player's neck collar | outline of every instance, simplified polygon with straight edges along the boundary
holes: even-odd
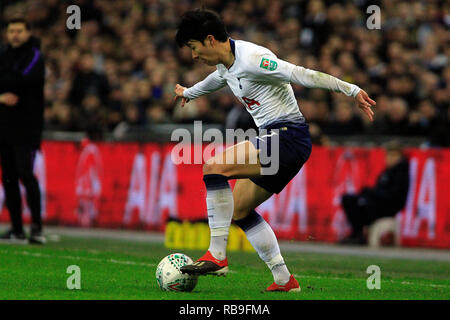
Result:
[[[235,49],[235,41],[233,39],[229,38],[230,45],[231,49],[231,51],[234,57],[234,61],[233,62],[228,68],[229,71],[233,66],[235,63],[236,58]]]
[[[230,45],[232,53],[236,58],[235,49],[235,41],[231,38],[229,38]]]

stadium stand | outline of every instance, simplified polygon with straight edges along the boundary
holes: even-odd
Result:
[[[450,3],[446,1],[369,1],[381,7],[381,30],[369,30],[366,25],[368,0],[342,1],[280,1],[258,0],[231,1],[209,0],[200,1],[130,0],[76,0],[69,3],[79,5],[82,15],[81,30],[67,30],[66,25],[68,2],[55,0],[30,0],[26,1],[2,1],[2,20],[17,14],[24,15],[33,25],[35,34],[40,37],[47,60],[45,123],[47,131],[87,132],[92,137],[101,138],[114,132],[118,137],[134,128],[144,133],[161,124],[184,124],[196,120],[225,125],[232,109],[234,115],[239,114],[239,103],[226,88],[210,96],[192,101],[187,108],[172,105],[173,89],[177,82],[189,87],[213,70],[193,61],[187,48],[177,49],[174,36],[179,16],[185,11],[202,5],[220,12],[232,37],[258,43],[269,48],[281,58],[305,67],[322,71],[358,85],[366,90],[377,102],[375,123],[368,123],[351,99],[342,95],[294,86],[301,110],[313,127],[313,134],[335,137],[353,135],[418,137],[429,146],[450,146],[450,110],[449,106],[450,86]],[[314,136],[314,141],[319,144],[331,143],[329,139]],[[241,126],[253,126],[244,122],[252,119],[245,118]]]

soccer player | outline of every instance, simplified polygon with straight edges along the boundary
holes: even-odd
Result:
[[[228,262],[226,256],[226,248],[229,229],[232,219],[244,230],[248,239],[260,257],[267,265],[273,274],[274,282],[265,290],[270,291],[300,291],[299,283],[288,270],[281,254],[275,234],[269,225],[254,209],[275,193],[279,193],[299,171],[310,155],[312,147],[308,127],[298,106],[290,82],[310,88],[320,88],[340,92],[348,96],[355,97],[358,106],[373,120],[373,112],[370,107],[376,104],[365,92],[357,86],[323,73],[303,68],[277,58],[271,51],[261,46],[241,40],[234,40],[230,38],[220,17],[213,11],[197,9],[184,14],[178,27],[176,41],[180,47],[187,45],[192,51],[193,58],[218,69],[189,89],[177,84],[175,88],[175,101],[181,98],[181,106],[193,99],[220,89],[227,84],[234,94],[245,106],[259,128],[269,130],[269,134],[245,141],[228,148],[223,152],[209,159],[203,166],[203,178],[207,191],[206,198],[211,239],[209,248],[205,255],[192,264],[180,268],[183,273],[202,275],[210,274],[223,275],[228,272]],[[275,134],[277,135],[279,150],[279,168],[276,174],[262,174],[263,165],[259,156],[261,149],[270,147]],[[226,159],[246,158],[244,164],[226,162]],[[228,179],[237,179],[233,192],[228,183]],[[257,158],[257,164],[249,160]]]

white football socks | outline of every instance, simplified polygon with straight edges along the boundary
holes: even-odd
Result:
[[[282,285],[286,284],[290,278],[290,273],[287,268],[283,258],[280,253],[279,245],[275,235],[271,227],[260,215],[254,211],[245,218],[241,220],[235,221],[244,231],[246,234],[247,238],[260,257],[267,265],[273,275],[275,283]]]
[[[210,244],[208,251],[209,250],[213,257],[219,260],[224,260],[226,257],[226,250],[229,230],[229,226],[227,227],[210,229],[211,233]]]
[[[266,263],[269,268],[272,272],[274,278],[274,282],[280,285],[283,285],[290,281],[290,273],[287,267],[281,254],[279,254],[269,261],[266,261]]]
[[[226,250],[229,231],[233,213],[233,200],[232,191],[225,176],[219,175],[205,175],[204,179],[207,190],[206,202],[208,214],[208,222],[211,234],[209,250],[213,257],[220,260],[224,260],[226,257]]]

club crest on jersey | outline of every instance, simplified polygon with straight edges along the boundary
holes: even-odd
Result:
[[[261,68],[266,69],[270,71],[272,71],[276,70],[278,65],[277,62],[273,61],[266,58],[262,58],[260,66]]]

